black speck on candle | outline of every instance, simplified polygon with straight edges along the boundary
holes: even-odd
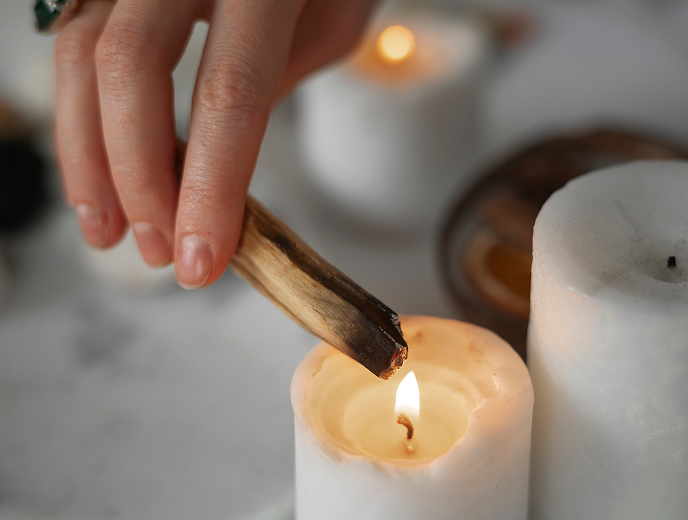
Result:
[[[676,257],[674,256],[669,256],[667,260],[667,267],[671,268],[676,267]]]

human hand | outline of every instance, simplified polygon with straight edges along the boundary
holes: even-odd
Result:
[[[56,42],[57,85],[56,98],[57,147],[69,202],[75,207],[85,239],[94,247],[107,248],[117,243],[130,222],[143,258],[151,266],[163,266],[174,260],[177,279],[184,288],[204,287],[219,278],[231,260],[240,236],[247,190],[272,106],[308,73],[345,54],[357,42],[375,0],[121,0],[117,1],[91,0],[84,3],[78,15],[61,30]],[[189,141],[181,187],[174,172],[175,144],[172,71],[181,56],[195,21],[203,18],[211,23],[194,90]]]

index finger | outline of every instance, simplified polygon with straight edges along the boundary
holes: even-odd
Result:
[[[179,283],[188,288],[198,288],[213,282],[224,272],[232,257],[239,239],[247,190],[273,103],[277,95],[288,59],[295,24],[304,3],[300,0],[267,0],[260,2],[239,2],[227,0],[218,2],[213,15],[196,85],[193,102],[190,135],[179,201],[176,226],[176,272]]]

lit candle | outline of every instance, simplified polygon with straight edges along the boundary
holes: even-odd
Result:
[[[478,100],[481,90],[480,85],[490,49],[485,31],[464,21],[426,17],[401,19],[402,25],[376,26],[363,40],[359,47],[344,65],[332,67],[305,84],[300,97],[300,137],[304,160],[316,186],[341,210],[356,219],[394,228],[418,227],[434,219],[461,180],[460,173],[476,137]]]
[[[311,350],[293,375],[291,393],[296,429],[296,516],[299,520],[322,519],[382,519],[456,518],[471,519],[499,518],[526,519],[531,418],[533,399],[531,383],[525,365],[511,347],[490,331],[462,322],[424,317],[404,317],[401,324],[409,345],[409,358],[395,377],[388,381],[379,380],[339,351],[324,343]]]
[[[533,274],[528,349],[528,361],[536,396],[534,416],[531,476],[531,519],[688,519],[688,163],[657,161],[633,163],[580,177],[553,195],[543,207],[535,223]]]

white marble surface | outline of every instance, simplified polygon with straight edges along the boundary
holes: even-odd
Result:
[[[62,209],[40,227],[3,245],[13,258],[12,292],[0,312],[0,520],[202,519],[274,519],[288,516],[293,485],[293,425],[288,393],[291,374],[298,361],[316,340],[293,324],[263,298],[229,273],[213,287],[193,293],[174,288],[135,294],[103,286],[86,269],[75,242],[78,238],[73,217]],[[609,11],[599,13],[589,3],[554,3],[540,12],[543,34],[533,46],[508,59],[488,95],[482,162],[493,163],[495,154],[549,130],[619,120],[688,141],[688,61],[660,31]],[[282,106],[271,123],[251,190],[327,258],[399,312],[450,316],[454,313],[441,288],[435,267],[435,229],[416,237],[381,238],[327,216],[310,196],[296,155],[292,106]],[[28,35],[24,59],[0,49],[0,92],[11,97],[32,82],[29,68],[45,58],[47,45]],[[20,11],[14,1],[0,5],[0,42],[14,42],[30,25],[7,21]]]
[[[316,341],[275,310],[267,301],[231,275],[210,289],[193,293],[174,288],[147,295],[105,290],[85,273],[68,236],[75,231],[60,219],[16,246],[15,252],[22,261],[18,268],[15,293],[0,318],[0,518],[191,518],[202,512],[205,518],[243,518],[268,505],[288,499],[291,492],[292,422],[288,394],[290,375],[300,358]]]

